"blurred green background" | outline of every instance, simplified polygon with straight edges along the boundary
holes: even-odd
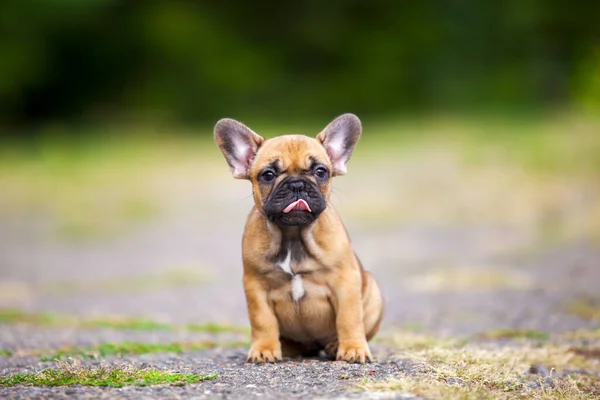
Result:
[[[297,2],[202,1],[36,0],[3,0],[0,5],[0,119],[5,135],[17,134],[16,128],[30,128],[53,124],[113,124],[117,122],[188,124],[211,122],[225,115],[246,119],[260,118],[279,121],[324,118],[349,111],[366,116],[444,112],[531,112],[540,108],[577,106],[598,111],[600,104],[600,3],[590,0],[510,0],[498,2],[429,0],[417,1],[312,0]]]

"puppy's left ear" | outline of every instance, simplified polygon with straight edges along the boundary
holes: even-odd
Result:
[[[362,130],[362,126],[358,117],[353,114],[344,114],[332,121],[322,132],[317,135],[317,138],[325,148],[333,165],[334,171],[333,175],[344,175],[347,171],[347,165],[353,150],[361,135]]]
[[[218,121],[214,129],[214,137],[229,166],[235,179],[250,179],[250,167],[259,148],[264,141],[264,138],[254,132],[243,124],[235,120],[226,118]]]

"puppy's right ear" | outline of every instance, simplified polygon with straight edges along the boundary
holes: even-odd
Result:
[[[233,174],[233,177],[237,179],[250,179],[250,166],[259,148],[265,140],[260,136],[244,125],[236,120],[226,118],[218,121],[214,129],[214,137],[228,164]]]

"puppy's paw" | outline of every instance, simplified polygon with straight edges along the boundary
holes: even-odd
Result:
[[[275,362],[282,359],[282,354],[280,342],[270,343],[258,342],[252,344],[248,354],[247,361],[252,363],[256,363]]]
[[[372,361],[372,356],[366,341],[362,343],[353,343],[349,344],[343,343],[339,343],[337,353],[336,360],[341,361],[346,361],[350,363],[363,363]]]

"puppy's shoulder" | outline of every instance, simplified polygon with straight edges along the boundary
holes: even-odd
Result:
[[[242,239],[243,253],[244,258],[248,257],[254,260],[261,261],[269,254],[273,253],[274,249],[274,244],[271,239],[271,234],[268,227],[266,217],[254,205],[248,216]]]

